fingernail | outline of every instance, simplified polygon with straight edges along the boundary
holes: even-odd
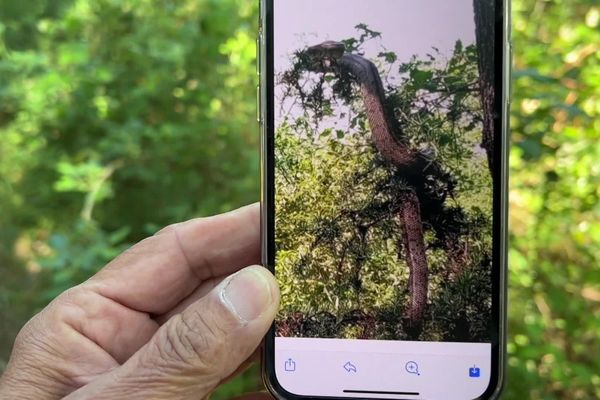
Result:
[[[256,266],[246,268],[231,277],[222,290],[221,297],[226,306],[243,322],[249,322],[259,317],[269,306],[272,302],[271,286],[265,275],[266,271],[261,267]]]

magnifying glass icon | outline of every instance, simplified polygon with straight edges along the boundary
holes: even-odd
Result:
[[[410,361],[406,363],[405,368],[408,373],[413,374],[420,375],[419,368],[419,367],[417,363],[413,361]]]

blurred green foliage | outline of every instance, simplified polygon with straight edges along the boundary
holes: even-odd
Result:
[[[515,52],[515,71],[512,122],[513,149],[511,159],[511,241],[510,264],[511,270],[509,307],[510,317],[509,371],[507,397],[539,399],[600,399],[600,311],[600,6],[596,0],[519,0],[514,3],[513,37]]]
[[[0,0],[0,370],[7,359],[18,328],[56,293],[86,278],[123,248],[167,223],[226,210],[258,199],[258,135],[254,118],[254,64],[257,6],[254,0]],[[511,264],[509,374],[505,399],[588,399],[600,397],[600,184],[600,7],[596,0],[514,0],[515,75],[512,117],[513,135],[511,194]],[[230,397],[260,386],[256,367],[227,385],[216,398]]]

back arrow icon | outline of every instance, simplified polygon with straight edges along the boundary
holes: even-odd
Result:
[[[344,365],[344,369],[348,372],[352,372],[356,373],[357,371],[357,369],[355,365],[350,362],[348,362]]]

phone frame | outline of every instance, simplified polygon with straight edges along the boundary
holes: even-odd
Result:
[[[508,192],[509,121],[512,56],[512,44],[510,32],[511,0],[495,0],[496,8],[495,59],[502,62],[496,62],[495,77],[496,102],[495,111],[501,116],[495,120],[494,160],[498,160],[495,171],[497,183],[494,189],[493,214],[495,216],[493,225],[492,308],[492,324],[496,326],[492,334],[492,367],[490,383],[487,389],[479,399],[484,400],[498,398],[505,382],[506,370],[506,342],[507,320],[506,314],[507,288]],[[274,158],[274,95],[273,12],[273,4],[275,0],[259,0],[259,28],[257,44],[257,71],[260,83],[257,89],[257,119],[260,125],[261,137],[261,240],[263,265],[275,274],[275,216],[273,211],[275,199],[274,175],[275,171]],[[265,386],[279,400],[348,400],[348,397],[313,396],[297,395],[286,391],[278,382],[275,371],[275,326],[274,323],[265,338],[262,359],[262,373]]]

